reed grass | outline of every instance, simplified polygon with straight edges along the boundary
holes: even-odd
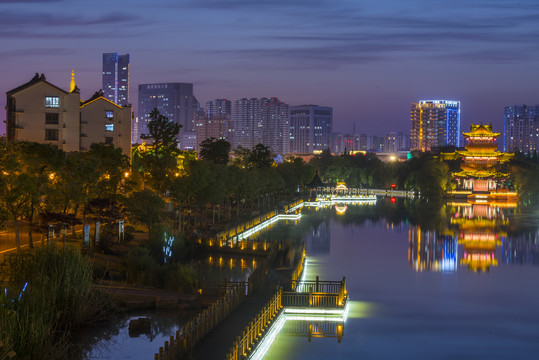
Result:
[[[42,359],[45,353],[47,358],[54,359],[64,356],[69,347],[68,336],[71,331],[79,329],[83,326],[103,319],[106,315],[107,298],[92,286],[92,265],[79,253],[71,249],[64,249],[51,245],[6,256],[0,268],[0,277],[6,286],[3,296],[0,300],[0,322],[2,326],[0,333],[0,341],[10,343],[17,355],[17,359]]]

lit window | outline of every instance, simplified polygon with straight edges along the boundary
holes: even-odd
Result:
[[[114,116],[114,115],[113,111],[105,111],[106,118],[112,119]]]
[[[110,132],[114,131],[114,124],[105,124],[105,131]]]
[[[46,97],[45,98],[45,107],[50,108],[59,108],[59,97],[52,96],[48,96]]]

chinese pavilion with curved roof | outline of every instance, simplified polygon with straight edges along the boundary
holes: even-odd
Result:
[[[457,190],[453,194],[460,194],[475,198],[504,198],[516,196],[516,193],[504,189],[503,182],[510,174],[500,172],[500,165],[509,160],[515,155],[511,153],[505,153],[497,151],[496,139],[501,135],[492,131],[492,124],[486,125],[482,124],[478,125],[471,124],[471,128],[469,132],[464,132],[463,135],[466,141],[465,150],[457,150],[452,153],[441,153],[442,160],[451,160],[462,159],[461,170],[452,174],[457,182]]]

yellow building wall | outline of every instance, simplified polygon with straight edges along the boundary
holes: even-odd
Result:
[[[40,82],[35,84],[12,95],[16,102],[16,125],[15,140],[24,141],[32,141],[42,143],[48,143],[66,151],[78,151],[78,146],[79,114],[80,94],[76,93],[69,94],[59,89],[44,82]],[[49,108],[45,107],[45,98],[50,96],[59,98],[59,108]],[[58,124],[45,124],[46,113],[58,113]],[[45,140],[45,129],[58,130],[58,140]]]

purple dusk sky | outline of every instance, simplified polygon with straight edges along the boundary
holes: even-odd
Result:
[[[138,83],[193,82],[197,99],[203,104],[212,98],[278,97],[291,105],[314,104],[334,107],[334,131],[351,132],[355,121],[357,133],[382,134],[387,131],[409,131],[410,104],[421,99],[441,99],[460,100],[463,131],[472,122],[493,123],[496,131],[502,132],[504,106],[519,103],[539,104],[539,2],[535,0],[296,0],[131,0],[109,1],[0,0],[0,70],[0,106],[5,107],[5,92],[30,80],[36,72],[44,73],[52,84],[68,89],[71,69],[75,70],[77,84],[84,100],[101,88],[102,52],[129,53],[131,57],[130,100],[136,107]],[[1,114],[0,135],[5,131],[5,110]]]

